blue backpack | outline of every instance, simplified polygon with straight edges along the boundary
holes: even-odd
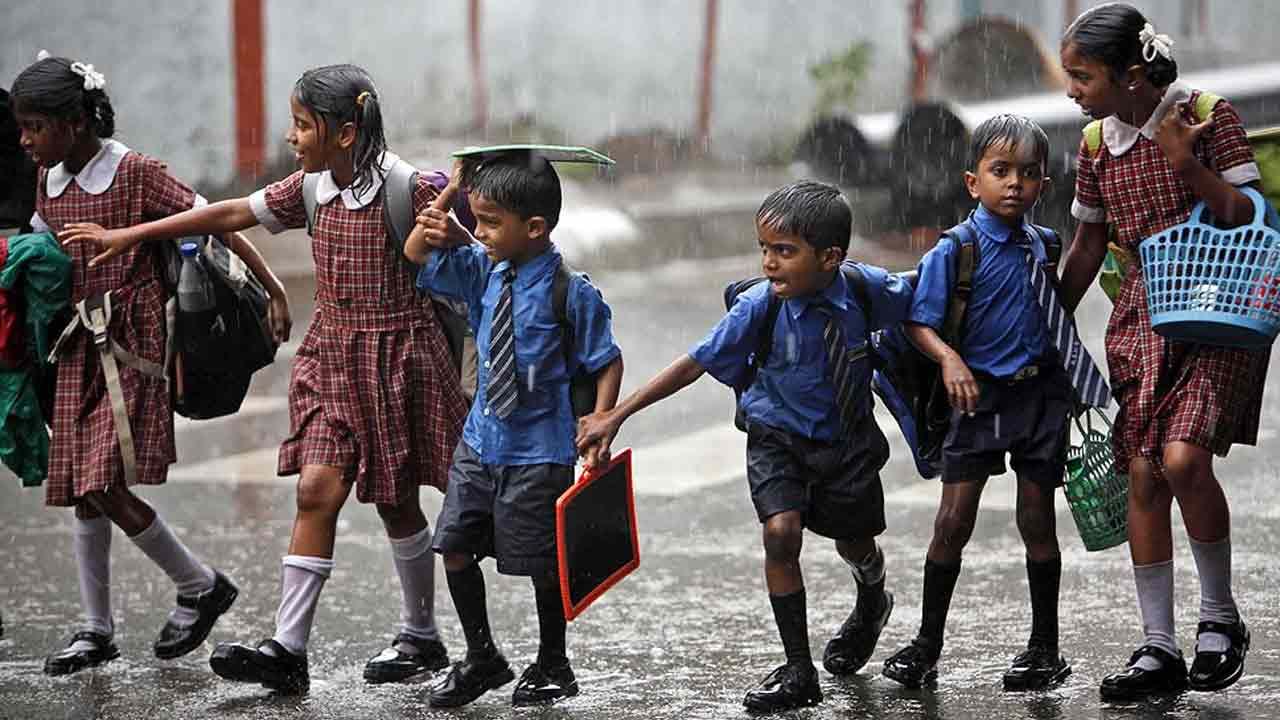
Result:
[[[872,389],[895,418],[911,450],[918,473],[925,479],[936,478],[941,472],[943,442],[949,429],[952,410],[941,376],[940,366],[910,343],[901,325],[873,334],[872,343],[878,364],[873,374]],[[976,231],[968,220],[942,233],[956,243],[954,281],[940,335],[949,346],[958,347],[962,340],[966,314],[972,290],[973,277],[979,264],[979,248]],[[1055,232],[1035,225],[1028,225],[1046,250],[1045,270],[1052,275],[1061,253],[1061,244]],[[900,274],[915,288],[918,279],[915,271]]]

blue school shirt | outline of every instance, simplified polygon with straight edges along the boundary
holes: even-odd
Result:
[[[1052,363],[1057,354],[1048,336],[1042,311],[1032,291],[1025,251],[1016,243],[1029,226],[1024,219],[1018,227],[1008,225],[980,204],[967,221],[976,229],[979,262],[975,270],[959,348],[955,348],[970,369],[997,377],[1008,377],[1027,365]],[[945,317],[955,275],[956,242],[945,236],[921,260],[909,321],[940,330]],[[1045,248],[1032,236],[1032,253],[1041,263],[1046,260]]]
[[[773,331],[772,346],[766,365],[759,370],[755,381],[742,395],[741,403],[747,419],[814,440],[836,444],[841,424],[835,400],[835,389],[828,377],[825,340],[826,315],[814,307],[827,304],[841,315],[848,349],[867,348],[869,332],[903,322],[911,305],[910,285],[880,268],[858,264],[866,281],[870,312],[865,312],[841,271],[821,293],[783,300]],[[771,293],[768,282],[761,282],[740,294],[727,314],[688,355],[717,380],[732,387],[741,384],[748,372],[748,361],[757,346],[764,324]],[[871,411],[872,401],[869,389],[872,367],[869,355],[856,362],[854,369],[861,418]],[[853,437],[842,440],[858,441]]]
[[[598,289],[580,276],[571,276],[566,301],[566,313],[574,329],[574,368],[566,367],[561,328],[552,305],[552,282],[562,258],[555,246],[517,267],[512,287],[512,303],[518,394],[518,405],[504,421],[490,411],[485,398],[488,382],[489,344],[493,311],[502,290],[502,274],[512,265],[506,260],[494,265],[478,242],[450,249],[433,251],[417,277],[419,289],[464,300],[468,307],[470,324],[475,335],[479,360],[477,393],[463,429],[463,439],[487,465],[521,465],[550,463],[572,465],[576,462],[576,421],[570,404],[569,379],[579,365],[590,373],[598,372],[621,354],[611,333],[611,312]]]

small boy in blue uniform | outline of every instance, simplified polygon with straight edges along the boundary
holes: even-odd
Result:
[[[787,659],[744,697],[745,706],[755,712],[777,711],[816,704],[823,699],[809,650],[805,591],[799,561],[804,528],[835,540],[837,550],[851,569],[858,590],[855,608],[827,647],[823,665],[835,675],[856,672],[870,656],[892,608],[893,597],[884,591],[884,558],[874,538],[886,529],[879,471],[888,459],[889,447],[871,412],[869,333],[903,321],[910,306],[910,286],[881,269],[864,265],[842,269],[850,238],[852,215],[845,197],[832,185],[803,180],[779,189],[765,199],[755,218],[765,280],[740,293],[726,316],[698,344],[612,410],[581,419],[577,446],[582,452],[604,455],[625,418],[689,385],[706,372],[721,382],[741,390],[748,381],[751,359],[764,337],[772,337],[767,360],[743,391],[739,402],[747,430],[747,474],[752,500],[763,528],[766,579],[773,611]]]
[[[534,584],[540,639],[538,659],[525,670],[513,693],[513,705],[543,704],[579,693],[566,652],[566,627],[556,570],[555,502],[574,483],[575,419],[570,401],[570,379],[579,368],[596,375],[597,410],[609,409],[616,401],[622,374],[622,356],[611,334],[611,311],[598,290],[580,273],[569,278],[565,312],[573,330],[573,356],[568,361],[562,348],[562,330],[551,301],[553,282],[563,260],[549,237],[560,214],[561,194],[558,176],[546,158],[526,151],[504,153],[459,164],[446,192],[465,187],[476,223],[474,243],[438,209],[427,210],[405,245],[408,258],[425,263],[419,275],[419,288],[466,302],[479,358],[477,393],[453,458],[445,500],[437,524],[432,548],[443,555],[449,589],[467,641],[468,652],[429,693],[431,707],[460,707],[515,677],[492,639],[487,615],[484,580],[478,561],[486,555],[495,557],[499,573],[530,576]]]
[[[1059,653],[1057,607],[1061,569],[1054,514],[1054,489],[1062,483],[1069,436],[1068,418],[1074,407],[1073,391],[1033,282],[1038,269],[1042,278],[1048,257],[1041,238],[1052,237],[1052,231],[1030,225],[1025,218],[1047,184],[1048,139],[1040,126],[1022,117],[1003,115],[984,122],[974,131],[966,186],[979,205],[965,222],[976,236],[977,261],[972,276],[972,289],[958,344],[952,348],[939,335],[955,285],[959,228],[949,231],[920,262],[918,282],[906,331],[913,343],[939,364],[952,409],[951,423],[942,448],[943,493],[925,563],[921,625],[916,640],[885,661],[883,674],[912,688],[935,679],[948,607],[960,569],[961,553],[974,528],[981,493],[989,476],[1005,472],[1004,455],[1009,453],[1017,480],[1017,524],[1024,543],[1032,609],[1032,628],[1027,650],[1017,655],[1003,678],[1006,690],[1043,688],[1067,676],[1071,668]]]

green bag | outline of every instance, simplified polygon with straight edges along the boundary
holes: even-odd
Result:
[[[1127,510],[1128,476],[1117,472],[1111,440],[1111,422],[1104,413],[1096,409],[1091,409],[1085,413],[1085,426],[1081,426],[1078,416],[1075,421],[1083,439],[1079,445],[1073,444],[1069,450],[1066,464],[1067,476],[1064,491],[1076,525],[1086,550],[1097,551],[1119,545],[1127,540]],[[1097,429],[1092,423],[1095,415],[1101,420]]]

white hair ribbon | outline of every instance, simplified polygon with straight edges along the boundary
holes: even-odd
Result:
[[[37,52],[36,58],[37,62],[47,59],[52,56],[47,49],[42,49]]]
[[[106,82],[103,74],[95,70],[93,65],[77,62],[71,63],[71,70],[84,78],[84,91],[100,90],[105,87]]]
[[[1167,34],[1157,34],[1152,24],[1147,22],[1139,34],[1139,40],[1142,44],[1142,56],[1145,62],[1149,63],[1155,60],[1158,55],[1168,60],[1172,60],[1172,50],[1175,43]]]

